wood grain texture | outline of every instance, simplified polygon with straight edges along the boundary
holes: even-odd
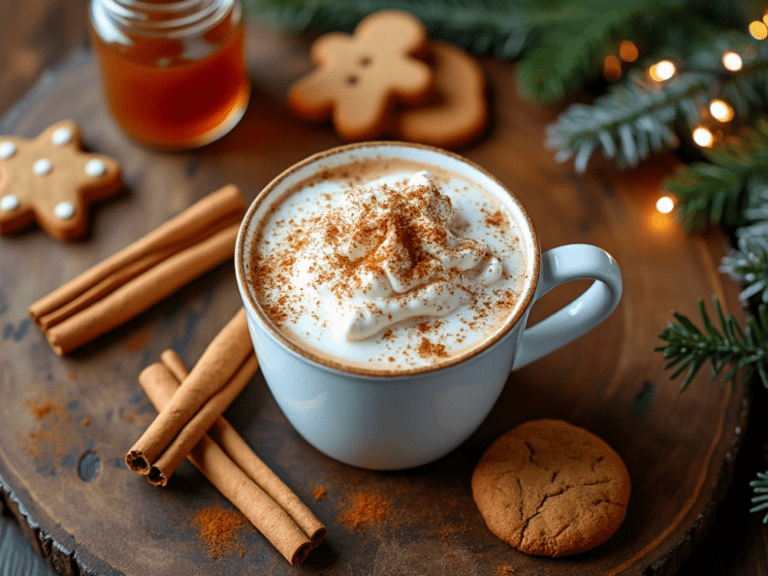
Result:
[[[354,469],[329,460],[305,444],[283,417],[258,375],[226,415],[260,455],[286,481],[330,529],[325,543],[311,554],[301,571],[328,574],[493,574],[507,566],[519,574],[673,574],[704,539],[720,499],[725,494],[746,423],[749,399],[742,386],[733,391],[709,384],[703,372],[684,395],[667,378],[660,356],[652,351],[672,309],[696,316],[695,300],[717,294],[731,312],[742,319],[734,285],[716,270],[729,245],[720,233],[687,237],[672,218],[655,215],[653,205],[672,160],[662,157],[628,174],[597,167],[587,176],[576,176],[541,146],[545,126],[558,112],[522,101],[514,91],[513,67],[504,63],[484,61],[495,105],[491,131],[464,154],[495,174],[518,194],[532,216],[544,249],[571,242],[590,242],[614,254],[625,277],[625,295],[615,314],[587,336],[513,375],[488,420],[460,449],[432,465],[405,472],[377,473]],[[123,467],[122,454],[155,415],[135,380],[140,370],[171,346],[190,366],[239,305],[233,271],[227,265],[214,270],[118,330],[64,359],[56,357],[25,314],[29,303],[139,237],[220,185],[235,182],[250,200],[275,175],[294,162],[340,142],[329,128],[308,126],[293,119],[285,109],[284,94],[291,81],[309,69],[307,40],[276,34],[253,22],[248,32],[254,95],[243,121],[223,140],[191,153],[159,154],[136,146],[116,128],[102,105],[96,68],[88,53],[79,53],[12,109],[0,126],[0,131],[30,137],[61,117],[73,117],[81,124],[85,146],[121,159],[125,173],[126,193],[96,207],[87,239],[62,245],[36,230],[0,240],[0,381],[4,400],[1,405],[0,472],[6,502],[33,543],[59,573],[144,574],[193,573],[294,572],[257,532],[245,526],[236,533],[236,547],[214,559],[194,524],[194,514],[207,507],[230,507],[194,469],[183,465],[167,489],[155,489]],[[524,420],[541,417],[564,418],[601,436],[625,459],[634,485],[627,519],[615,536],[595,551],[573,558],[555,560],[527,557],[501,543],[486,529],[472,501],[469,480],[474,463],[493,438]],[[386,503],[384,519],[352,528],[343,519],[359,494],[374,494]],[[577,283],[553,291],[533,311],[537,319],[570,300],[583,286]],[[317,487],[328,490],[325,499],[312,498]]]

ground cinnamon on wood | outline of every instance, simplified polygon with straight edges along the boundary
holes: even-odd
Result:
[[[63,406],[50,402],[44,402],[44,403],[37,405],[28,402],[28,407],[31,413],[39,420],[51,413],[55,411],[59,411],[63,410]]]
[[[372,492],[360,492],[355,494],[351,495],[348,506],[337,519],[339,523],[343,524],[351,528],[359,528],[373,524],[381,524],[389,519],[391,512],[391,504],[379,494]]]
[[[317,486],[313,489],[312,494],[315,500],[321,500],[326,498],[327,494],[327,490],[325,487],[321,486]]]
[[[209,546],[209,557],[213,559],[218,558],[235,549],[235,537],[243,525],[243,516],[235,510],[226,510],[215,508],[204,508],[195,514],[194,523],[199,529],[199,537]],[[245,552],[241,545],[239,551],[241,555]]]
[[[33,416],[37,424],[35,428],[29,431],[26,438],[27,456],[32,459],[37,459],[49,454],[55,457],[60,457],[68,451],[70,444],[70,437],[65,428],[69,419],[66,404],[41,392],[35,400],[26,400],[26,407]]]

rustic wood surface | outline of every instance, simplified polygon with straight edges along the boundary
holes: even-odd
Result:
[[[751,426],[736,471],[738,481],[727,494],[750,403],[746,389],[724,390],[700,377],[684,395],[669,381],[653,348],[673,308],[695,317],[695,300],[717,294],[738,317],[737,288],[716,269],[729,243],[718,231],[703,237],[685,235],[672,218],[656,215],[652,208],[672,159],[664,157],[628,174],[598,168],[582,178],[540,146],[544,127],[557,112],[524,102],[514,92],[512,65],[485,60],[495,112],[492,128],[477,145],[462,151],[512,187],[530,210],[544,249],[568,242],[590,242],[614,253],[625,276],[625,296],[613,317],[581,340],[514,375],[489,419],[463,447],[437,463],[412,471],[383,474],[356,470],[331,461],[306,445],[283,418],[260,377],[255,378],[227,415],[257,451],[329,526],[328,540],[296,572],[334,574],[491,574],[514,570],[514,574],[763,574],[767,569],[764,534],[755,515],[747,517],[746,480],[754,474],[765,433]],[[125,170],[126,193],[95,208],[92,230],[84,241],[62,245],[36,230],[0,240],[0,371],[3,401],[0,407],[0,474],[4,501],[31,542],[59,573],[127,574],[293,572],[258,533],[244,525],[235,533],[233,545],[215,559],[194,523],[195,514],[204,508],[229,506],[195,470],[185,464],[166,490],[154,488],[125,469],[121,456],[154,415],[135,378],[165,348],[174,347],[190,365],[238,305],[233,270],[223,265],[117,331],[63,360],[54,355],[26,315],[28,304],[226,182],[236,182],[250,199],[278,171],[311,153],[340,143],[329,129],[304,126],[285,113],[284,92],[290,81],[308,68],[307,40],[276,34],[253,22],[248,33],[254,95],[244,120],[224,140],[192,153],[164,155],[137,147],[114,126],[100,100],[97,71],[87,51],[67,56],[67,48],[84,42],[83,2],[45,1],[42,16],[17,2],[0,6],[0,33],[9,27],[2,10],[20,22],[9,35],[0,34],[0,53],[11,54],[10,62],[0,59],[1,132],[33,137],[52,121],[69,116],[80,122],[87,147],[120,158]],[[587,555],[554,561],[523,556],[499,542],[486,530],[470,496],[469,477],[474,463],[492,438],[521,421],[542,416],[565,418],[604,437],[625,458],[634,484],[627,521],[608,543]],[[388,504],[388,517],[352,528],[343,518],[356,494],[373,494]],[[534,312],[538,318],[567,301],[582,285],[553,291]],[[4,515],[0,553],[20,554]],[[66,60],[28,93],[33,78],[62,56]],[[327,497],[316,500],[312,494],[317,486],[327,489]],[[762,390],[752,401],[765,404]]]

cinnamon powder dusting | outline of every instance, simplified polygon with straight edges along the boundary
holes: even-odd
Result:
[[[433,357],[443,358],[448,356],[445,345],[438,343],[434,343],[424,336],[420,342],[417,351],[419,355],[424,358]]]
[[[505,214],[499,210],[494,212],[494,213],[487,215],[485,221],[487,225],[502,228],[508,227],[509,223]]]
[[[321,500],[326,498],[327,494],[327,490],[325,487],[321,486],[317,486],[313,489],[312,494],[315,500]]]
[[[315,175],[294,185],[271,209],[272,214],[257,231],[248,274],[260,305],[271,321],[291,339],[334,357],[336,344],[376,338],[382,350],[359,362],[388,370],[424,365],[424,360],[446,360],[478,339],[475,335],[493,330],[515,304],[515,290],[489,288],[499,277],[509,287],[515,279],[499,261],[513,261],[516,242],[510,241],[511,220],[497,202],[485,197],[473,203],[459,200],[457,213],[449,196],[440,192],[430,178],[403,177],[402,182],[368,184],[370,167],[353,166],[319,170]],[[406,302],[426,311],[410,325],[402,321],[415,315],[406,309]],[[305,190],[333,181],[333,194]],[[493,252],[483,240],[472,239],[473,235],[495,241]],[[450,314],[461,306],[465,310],[458,321]],[[420,289],[433,286],[432,293]],[[376,169],[386,173],[384,165]],[[339,331],[331,335],[331,326]]]
[[[236,537],[243,524],[243,517],[239,512],[232,510],[226,510],[215,508],[203,508],[194,517],[194,524],[199,528],[199,538],[207,544],[209,549],[209,557],[213,559],[218,558],[237,549],[242,557],[245,551],[242,545],[237,546],[235,542]]]
[[[55,411],[59,411],[63,410],[63,406],[49,402],[45,402],[38,405],[28,402],[27,404],[30,411],[35,417],[38,421],[41,419]]]
[[[352,494],[345,510],[339,515],[337,519],[339,523],[345,525],[351,529],[357,529],[372,525],[381,524],[389,519],[391,512],[391,504],[379,494],[372,492],[359,492],[355,494]]]
[[[70,446],[70,436],[66,428],[69,419],[66,404],[56,399],[46,396],[41,393],[36,400],[27,400],[25,404],[30,413],[34,416],[37,426],[26,434],[27,456],[32,459],[41,458],[47,454],[57,458],[65,454]]]

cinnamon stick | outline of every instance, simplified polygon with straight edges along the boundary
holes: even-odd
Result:
[[[258,456],[232,426],[223,417],[219,417],[207,433],[224,451],[230,459],[291,516],[296,523],[309,538],[314,547],[322,541],[326,532],[326,528],[299,498]],[[166,350],[161,355],[161,360],[178,382],[183,381],[187,376],[188,372],[183,362],[174,350]]]
[[[212,396],[198,411],[180,431],[157,459],[151,464],[147,477],[151,484],[164,486],[169,478],[187,456],[190,451],[216,420],[240,393],[258,369],[258,364],[255,354],[251,353],[224,387]]]
[[[254,373],[257,367],[244,311],[242,307],[238,312],[216,336],[208,346],[193,369],[184,380],[179,390],[164,407],[126,455],[125,460],[131,470],[149,475],[152,466],[171,443],[202,407],[220,390],[233,381],[233,377],[238,374],[251,355],[255,359],[249,364],[251,373],[244,372],[241,389]],[[174,449],[182,450],[196,437],[192,445],[206,432],[207,427],[201,428],[210,417],[210,413],[196,422],[197,428],[190,430],[183,443]],[[227,397],[222,397],[217,405],[223,411],[229,403],[223,404]],[[172,464],[179,456],[174,454],[167,461]],[[159,482],[162,470],[157,475]]]
[[[231,502],[239,509],[291,564],[298,564],[304,560],[312,547],[310,539],[285,510],[238,466],[213,439],[204,435],[189,454],[189,459],[214,485]],[[155,363],[144,370],[139,378],[140,383],[159,412],[172,401],[178,391],[178,381],[164,363]]]
[[[122,324],[167,296],[204,272],[232,257],[238,228],[246,207],[239,191],[234,185],[228,185],[208,196],[148,234],[31,305],[29,311],[32,318],[41,329],[55,352],[61,356]]]

